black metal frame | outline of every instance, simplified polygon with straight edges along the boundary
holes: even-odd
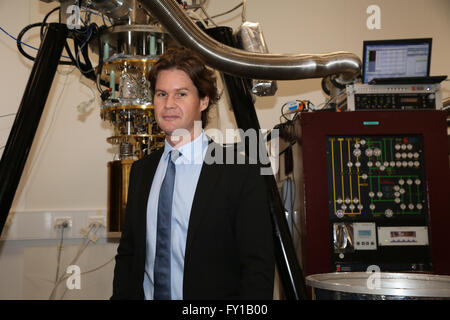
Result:
[[[39,124],[61,55],[68,34],[68,30],[66,25],[55,23],[50,23],[47,29],[37,55],[19,108],[0,162],[0,233],[2,231],[7,218],[31,148],[33,140]]]
[[[279,274],[286,299],[293,300],[308,300],[309,296],[307,291],[303,272],[298,262],[286,218],[285,219],[284,208],[274,175],[265,175],[266,185],[268,190],[269,204],[274,233],[275,256]],[[261,130],[250,91],[246,83],[246,79],[237,77],[223,73],[224,80],[238,127],[244,130],[250,129]],[[205,30],[206,33],[218,41],[233,47],[238,47],[237,41],[232,34],[232,29],[228,27],[218,27]],[[265,148],[265,144],[259,143],[259,148]],[[265,150],[264,154],[267,154],[267,150]]]

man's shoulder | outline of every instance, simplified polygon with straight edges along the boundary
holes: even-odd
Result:
[[[229,172],[238,172],[242,173],[246,171],[255,171],[261,169],[261,165],[256,158],[250,157],[243,152],[234,144],[223,145],[212,141],[209,146],[207,152],[205,156],[204,163],[207,165],[214,165],[222,167],[225,170]]]
[[[136,160],[132,165],[136,168],[141,168],[150,165],[154,163],[158,164],[159,161],[164,151],[164,147],[163,147],[154,151],[138,160]]]

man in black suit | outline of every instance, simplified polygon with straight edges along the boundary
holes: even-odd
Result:
[[[273,299],[274,266],[273,237],[265,184],[259,166],[237,161],[225,163],[227,150],[209,139],[202,128],[206,124],[208,108],[219,100],[213,71],[209,70],[195,53],[187,49],[169,49],[152,68],[150,78],[156,121],[166,135],[165,147],[134,163],[131,170],[125,223],[117,253],[115,266],[112,299]],[[157,258],[161,253],[158,216],[168,206],[171,216],[169,266],[160,272],[161,264]],[[161,195],[170,166],[175,167],[172,204],[161,209]],[[162,278],[168,281],[168,293],[161,295],[160,290]]]

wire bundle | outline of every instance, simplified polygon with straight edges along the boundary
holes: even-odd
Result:
[[[107,28],[104,16],[89,10],[85,10],[86,14],[85,19],[81,19],[83,26],[79,29],[70,30],[69,36],[64,45],[65,50],[69,56],[62,57],[70,60],[60,60],[58,65],[73,65],[87,78],[97,83],[97,86],[100,92],[104,92],[100,89],[100,85],[107,87],[108,85],[105,81],[101,80],[97,81],[97,77],[90,58],[88,48],[89,41],[97,40],[99,47],[101,46],[100,37],[98,36],[102,28]],[[35,23],[28,25],[22,29],[16,38],[13,37],[4,30],[3,31],[16,40],[19,52],[26,58],[34,62],[35,58],[26,52],[23,47],[24,45],[33,49],[38,50],[38,49],[27,44],[22,41],[25,34],[31,29],[39,27],[40,29],[40,39],[43,40],[46,29],[49,25],[47,21],[52,13],[61,10],[61,7],[56,7],[46,14],[42,22]],[[95,23],[90,23],[90,14],[101,15],[105,26],[100,27]],[[99,56],[99,66],[103,63],[101,53]],[[69,39],[72,39],[73,52],[69,44]]]

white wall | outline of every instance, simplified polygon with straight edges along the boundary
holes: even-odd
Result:
[[[104,215],[107,205],[107,162],[114,158],[106,138],[112,134],[111,128],[100,119],[99,99],[94,84],[84,79],[80,80],[80,72],[69,67],[60,67],[57,74],[12,207],[18,218],[9,220],[10,229],[5,228],[3,239],[40,239],[36,244],[44,247],[50,244],[39,242],[44,238],[52,238],[44,221],[48,217],[67,214],[82,217],[100,212]],[[450,0],[314,0],[287,0],[277,1],[247,0],[247,21],[260,22],[271,53],[325,53],[337,51],[348,51],[361,56],[363,40],[433,37],[431,75],[450,75]],[[42,255],[40,250],[28,250],[29,242],[20,243],[15,240],[0,242],[0,298],[14,298],[43,297],[42,293],[28,290],[30,283],[24,277],[33,255]],[[16,112],[20,102],[32,65],[18,53],[14,42],[0,31],[0,97],[0,116]],[[278,81],[279,88],[276,97],[256,98],[256,109],[262,128],[270,129],[279,121],[281,105],[291,99],[308,99],[319,105],[327,99],[320,89],[320,78],[295,81]],[[47,4],[37,0],[0,0],[0,26],[16,36],[25,25],[43,20],[44,15],[57,3]],[[217,111],[216,124],[222,130],[235,127],[234,120],[224,97]],[[381,9],[381,30],[368,30],[366,26],[367,6],[377,4]],[[213,15],[234,7],[241,0],[209,0],[208,11]],[[14,117],[0,117],[0,147],[5,145]],[[232,26],[235,30],[241,23],[240,10],[216,20],[218,24]],[[93,91],[96,99],[94,107],[90,113],[81,116],[77,109],[79,103],[92,99]],[[36,46],[39,42],[35,31],[23,39]],[[447,98],[450,94],[450,83],[446,81],[443,85],[443,96]],[[79,230],[82,223],[73,227],[72,236],[80,241]],[[54,261],[43,259],[47,269],[54,265]],[[36,222],[21,229],[24,220]],[[99,260],[106,260],[110,256],[105,253],[99,255]],[[86,297],[107,297],[106,293],[102,295],[90,295],[86,292]],[[3,289],[13,286],[15,281],[19,283],[14,290]],[[109,279],[111,269],[106,269],[105,279]],[[88,83],[92,90],[81,83]],[[43,274],[35,274],[38,279]]]

